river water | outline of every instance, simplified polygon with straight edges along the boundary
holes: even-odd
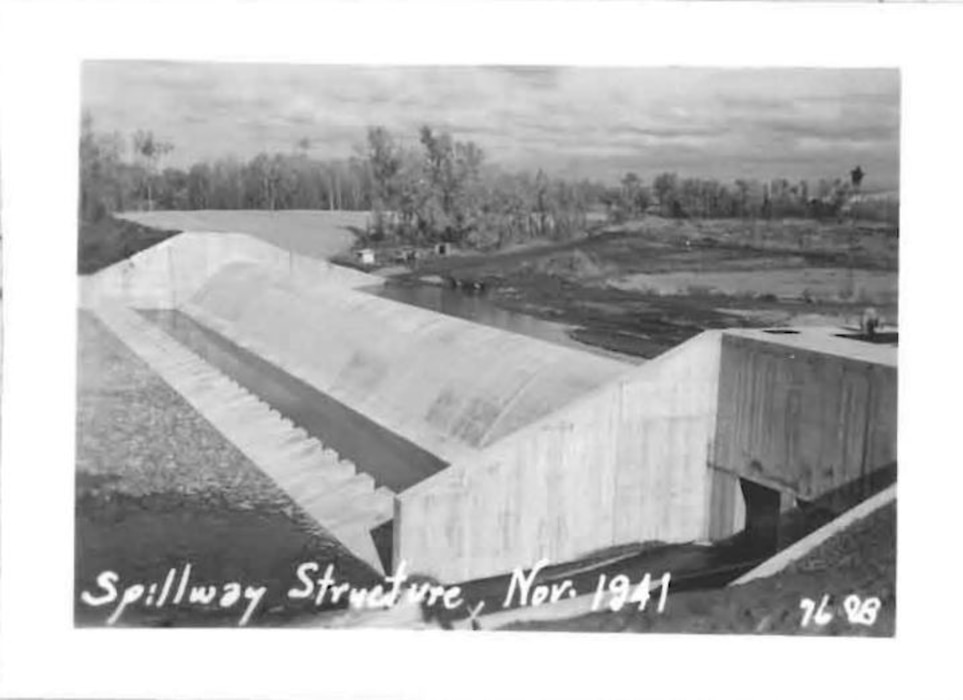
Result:
[[[471,293],[440,285],[426,284],[399,284],[388,280],[381,289],[369,290],[371,294],[481,324],[528,336],[552,343],[612,357],[612,353],[579,342],[568,336],[569,326],[502,309],[491,302],[482,294]]]

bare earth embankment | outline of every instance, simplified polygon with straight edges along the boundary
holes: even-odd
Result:
[[[692,221],[648,217],[640,221],[604,228],[587,238],[561,244],[533,246],[492,254],[467,253],[444,257],[429,257],[393,276],[402,284],[425,280],[481,281],[489,301],[504,308],[572,326],[575,339],[610,350],[650,358],[709,328],[856,324],[866,306],[874,306],[888,325],[898,321],[898,232],[890,226],[849,222],[708,220]]]

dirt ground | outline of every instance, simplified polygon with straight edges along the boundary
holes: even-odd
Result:
[[[444,257],[426,255],[412,267],[392,266],[391,275],[399,283],[435,281],[463,286],[465,282],[480,282],[485,296],[499,307],[576,327],[572,334],[578,341],[650,359],[703,330],[713,328],[786,325],[854,325],[868,305],[877,309],[886,324],[898,323],[898,231],[885,225],[804,221],[680,221],[649,217],[640,222],[601,228],[588,238],[563,244],[526,246],[494,254],[460,253]]]

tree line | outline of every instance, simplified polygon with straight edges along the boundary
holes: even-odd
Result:
[[[681,178],[673,173],[659,174],[647,188],[635,174],[629,173],[621,180],[621,195],[610,209],[615,218],[623,220],[634,218],[646,212],[674,218],[725,218],[770,219],[803,218],[826,219],[857,215],[861,218],[886,218],[889,212],[881,206],[875,211],[870,207],[854,207],[860,199],[862,181],[866,173],[858,166],[851,171],[849,178],[821,179],[812,186],[808,180],[792,182],[784,177],[767,181],[740,179],[728,184],[713,179]]]
[[[369,210],[371,206],[369,178],[365,163],[360,158],[320,161],[308,158],[310,143],[303,139],[288,153],[260,154],[248,160],[225,158],[195,163],[188,168],[162,167],[164,158],[173,151],[174,145],[160,140],[150,132],[138,131],[126,138],[123,134],[97,132],[88,113],[82,119],[80,147],[80,213],[82,220],[96,221],[115,212],[137,210],[258,209],[307,209]]]
[[[223,158],[196,163],[187,168],[163,167],[174,146],[143,130],[127,135],[97,131],[89,114],[83,115],[80,146],[80,213],[82,221],[98,221],[117,211],[164,209],[185,210],[210,209],[310,209],[371,211],[370,237],[422,245],[442,241],[482,248],[537,239],[566,240],[583,234],[593,223],[618,223],[649,215],[679,218],[826,218],[847,216],[881,218],[875,207],[853,208],[864,174],[858,167],[845,178],[808,182],[737,180],[731,183],[661,173],[648,184],[631,172],[615,184],[550,176],[543,171],[513,173],[489,161],[481,147],[425,125],[414,140],[403,142],[384,127],[371,127],[354,157],[322,160],[311,155],[311,140],[301,139],[286,153],[261,153],[249,159]]]

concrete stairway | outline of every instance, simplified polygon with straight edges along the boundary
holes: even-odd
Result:
[[[385,487],[375,488],[371,476],[357,473],[354,463],[345,460],[246,390],[133,310],[117,304],[101,304],[93,309],[98,318],[246,456],[275,481],[298,505],[345,545],[354,554],[380,572],[384,573],[370,531],[393,517],[395,494]]]

